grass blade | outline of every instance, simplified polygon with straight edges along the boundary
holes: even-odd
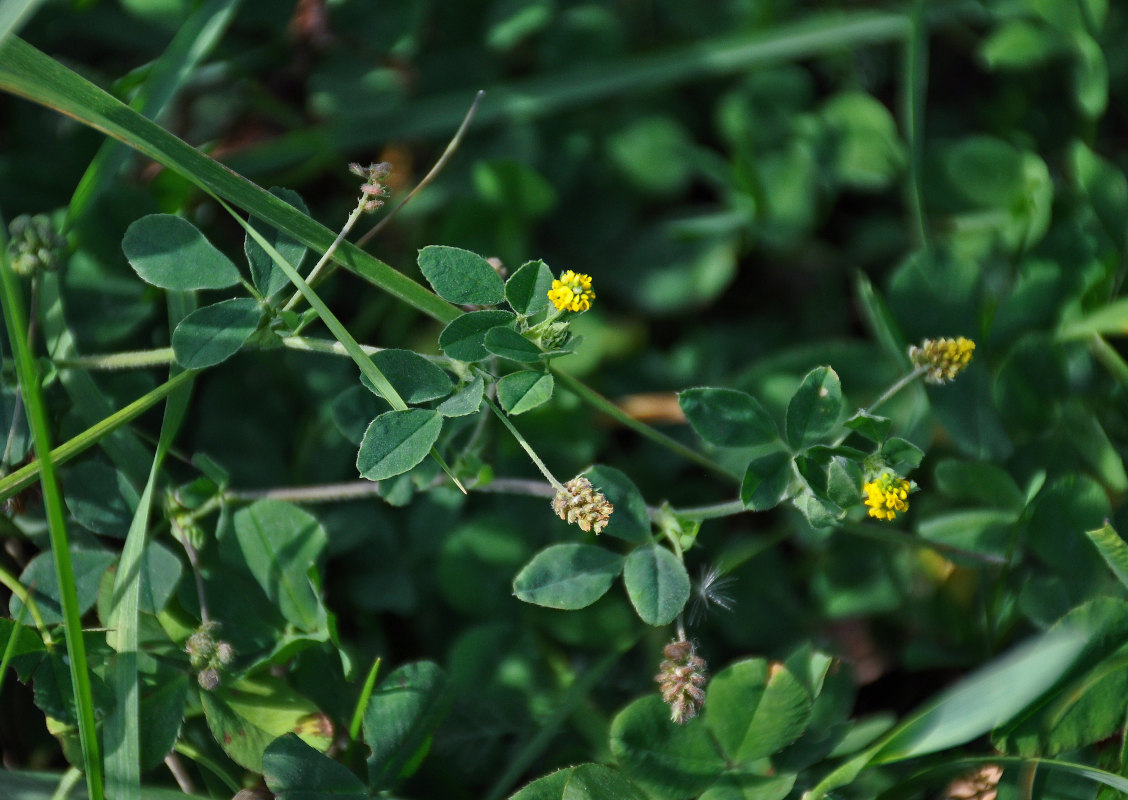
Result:
[[[80,741],[90,799],[103,800],[103,769],[95,724],[92,693],[67,534],[63,500],[51,458],[50,429],[36,360],[27,343],[27,319],[20,287],[8,261],[6,236],[0,235],[0,301],[6,325],[41,473],[40,478],[52,552],[54,557],[64,620],[64,631],[77,714]]]
[[[139,608],[141,568],[147,537],[150,510],[160,468],[187,413],[191,385],[187,383],[169,395],[155,454],[146,484],[131,522],[115,576],[109,626],[111,630],[109,640],[117,655],[109,677],[115,693],[116,706],[105,721],[105,741],[117,744],[112,751],[107,743],[106,764],[107,789],[114,800],[141,800],[139,712],[140,708],[140,689],[138,671],[139,633]],[[168,294],[170,332],[192,307],[180,292]]]
[[[0,42],[4,41],[8,36],[16,31],[29,17],[42,0],[0,0]]]
[[[129,106],[149,119],[156,119],[194,68],[213,48],[225,32],[241,0],[208,0],[183,23],[162,55],[153,62],[144,85]],[[120,144],[107,140],[101,146],[82,177],[70,201],[66,221],[67,228],[88,209],[116,174],[128,155],[128,150]]]

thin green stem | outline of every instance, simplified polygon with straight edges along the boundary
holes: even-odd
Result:
[[[923,182],[923,139],[928,63],[928,30],[925,19],[925,0],[914,0],[910,17],[910,33],[905,50],[904,104],[906,121],[906,135],[909,151],[909,199],[919,244],[928,251],[932,246],[925,216]]]
[[[294,503],[317,503],[345,501],[379,496],[380,481],[359,480],[339,483],[310,486],[241,491],[229,489],[224,495],[224,500],[232,502],[249,503],[265,499],[279,500]]]
[[[53,643],[50,631],[43,618],[30,589],[24,587],[16,577],[6,569],[0,566],[0,583],[20,600],[22,607],[27,608],[37,629],[43,638],[46,645],[51,648]]]
[[[1089,349],[1093,356],[1103,365],[1122,387],[1128,389],[1128,365],[1123,358],[1108,342],[1100,333],[1093,333],[1089,342]]]
[[[12,621],[12,627],[2,656],[0,656],[0,690],[2,690],[3,684],[11,658],[14,656],[16,646],[23,628],[22,623],[25,611],[29,608],[28,604],[24,603],[15,617]]]
[[[211,758],[205,753],[181,737],[174,746],[174,750],[209,771],[218,778],[229,788],[232,793],[239,793],[241,786],[237,778],[222,765]]]
[[[867,408],[860,410],[867,413],[872,412],[879,406],[886,402],[917,378],[924,374],[928,368],[927,366],[922,366],[915,369],[898,380],[893,384],[881,395]]]
[[[320,277],[323,270],[349,232],[365,211],[365,206],[370,199],[362,194],[355,209],[351,212],[344,225],[332,243],[312,269],[306,279],[306,283],[312,286]],[[299,288],[291,297],[283,308],[284,311],[292,310],[301,299],[303,293]]]
[[[53,464],[60,465],[80,454],[154,405],[197,374],[200,370],[188,370],[177,375],[127,406],[112,414],[66,442],[50,451],[50,458]],[[0,500],[6,499],[34,482],[40,474],[42,459],[40,458],[0,479]]]
[[[374,661],[367,675],[354,709],[349,728],[349,737],[352,742],[356,741],[360,732],[363,720],[363,715],[375,686],[382,659],[378,656]]]
[[[55,360],[55,365],[61,369],[110,370],[130,369],[166,366],[174,362],[174,353],[171,347],[140,351],[131,351],[100,355],[78,356]]]
[[[7,260],[7,241],[0,241],[0,298],[38,460],[51,548],[54,559],[64,621],[64,631],[76,707],[80,741],[90,800],[104,800],[103,768],[97,735],[90,678],[82,632],[73,567],[71,562],[63,501],[51,457],[50,430],[36,359],[28,347],[26,336],[28,325],[22,297],[15,275]]]
[[[700,520],[714,519],[731,516],[749,511],[740,499],[709,505],[676,509],[672,510],[675,515],[682,518]]]
[[[56,789],[52,795],[51,800],[66,800],[71,794],[72,789],[82,780],[82,771],[74,767],[70,767],[62,776]]]
[[[462,121],[459,127],[442,154],[428,173],[394,209],[357,240],[356,245],[362,247],[380,232],[413,197],[433,181],[443,169],[458,148],[466,133],[484,95],[484,91],[479,91]]]
[[[705,456],[687,447],[678,441],[631,417],[610,400],[604,397],[569,374],[555,367],[549,367],[552,373],[558,381],[588,404],[610,416],[625,426],[690,461],[738,483],[742,478]]]
[[[502,422],[522,448],[556,491],[568,493],[568,491],[555,477],[508,418],[496,405],[490,398],[482,399]]]

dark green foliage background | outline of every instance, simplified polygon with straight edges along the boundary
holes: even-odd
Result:
[[[1119,298],[1128,262],[1128,125],[1128,17],[1119,3],[941,2],[924,4],[927,48],[907,46],[911,4],[767,2],[341,2],[288,4],[246,0],[208,61],[191,75],[159,123],[260,185],[296,190],[316,220],[339,227],[358,194],[346,162],[391,161],[392,207],[438,158],[479,88],[487,91],[479,116],[453,160],[369,247],[381,259],[419,280],[418,250],[432,244],[467,249],[516,269],[530,259],[592,275],[598,300],[572,327],[585,341],[558,364],[609,398],[658,398],[653,424],[738,475],[730,482],[602,417],[558,385],[551,401],[514,418],[535,449],[562,480],[596,463],[623,471],[651,505],[697,506],[733,500],[748,461],[771,455],[758,440],[718,447],[681,419],[673,393],[690,387],[721,386],[752,394],[783,433],[787,401],[812,367],[833,366],[849,410],[866,406],[908,369],[904,346],[927,336],[967,336],[978,343],[972,367],[950,387],[910,387],[882,409],[897,435],[925,450],[909,514],[883,528],[855,514],[840,526],[818,528],[791,506],[706,521],[685,561],[692,576],[718,563],[729,572],[733,611],[715,610],[689,629],[714,671],[751,656],[781,659],[808,644],[844,659],[819,712],[836,721],[885,712],[902,717],[962,675],[1095,598],[1114,598],[1120,621],[1124,591],[1084,533],[1105,523],[1125,531],[1128,368],[1121,359],[1128,309]],[[366,667],[379,655],[383,674],[420,659],[440,663],[449,678],[443,717],[422,764],[397,796],[464,798],[506,795],[533,778],[586,761],[612,762],[607,737],[616,712],[648,693],[670,629],[642,625],[622,584],[579,612],[532,607],[513,595],[514,576],[544,547],[578,541],[541,498],[417,489],[438,472],[429,462],[375,499],[309,507],[327,532],[319,584],[359,676],[346,684],[341,660],[327,642],[289,660],[284,678],[345,729]],[[346,360],[279,348],[244,352],[199,376],[178,452],[213,458],[239,491],[353,480],[363,429],[387,404],[356,388],[356,368]],[[161,293],[138,280],[120,251],[127,226],[148,213],[182,213],[242,269],[243,231],[184,178],[137,157],[71,232],[72,254],[62,278],[69,325],[81,354],[171,346]],[[19,36],[119,96],[128,97],[190,9],[187,2],[47,3]],[[6,219],[63,208],[103,137],[40,106],[0,96],[0,207]],[[436,354],[442,326],[343,271],[321,286],[322,295],[360,343]],[[1066,734],[1035,751],[1122,772],[1123,687],[1103,685],[1118,714],[1081,707]],[[63,758],[24,686],[9,681],[0,700],[0,745],[8,768],[62,767]],[[250,575],[215,576],[208,600],[242,655],[264,652],[283,621],[260,615]],[[538,477],[518,445],[494,424],[479,455],[498,478]],[[96,374],[97,384],[118,408],[163,380],[153,370]],[[33,556],[46,540],[33,520],[4,528],[10,567]],[[784,57],[736,57],[740,47],[814,31],[823,38]],[[93,451],[61,472],[71,502],[106,461]],[[1040,797],[1095,797],[1096,785],[1039,777]],[[57,387],[50,394],[61,440],[83,428]],[[604,670],[564,720],[553,718],[575,680]],[[555,733],[502,785],[513,757],[551,721]],[[76,541],[125,534],[120,516],[74,529]],[[905,777],[893,767],[849,791],[870,797]],[[796,772],[827,754],[804,739],[791,754]],[[184,736],[221,759],[205,729],[189,720]],[[303,747],[289,738],[274,756],[280,776]],[[195,479],[195,468],[175,459],[167,468],[172,483]],[[194,589],[183,579],[175,600],[192,613]],[[160,419],[150,413],[136,427],[155,438]],[[910,136],[913,92],[925,127]]]

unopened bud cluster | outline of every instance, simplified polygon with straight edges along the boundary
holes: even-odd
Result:
[[[220,680],[220,673],[234,660],[235,652],[230,643],[217,639],[220,624],[211,620],[203,623],[187,640],[185,650],[189,656],[191,666],[197,673],[197,679],[201,688],[211,691],[218,687]]]
[[[21,276],[29,276],[38,271],[53,271],[58,268],[61,256],[67,245],[66,239],[59,235],[47,215],[20,215],[12,220],[9,226],[9,256],[12,269]]]
[[[915,367],[925,369],[924,378],[926,382],[940,384],[953,380],[970,363],[975,347],[975,342],[964,337],[955,338],[925,339],[919,347],[914,345],[909,347],[909,355]]]
[[[705,692],[704,687],[707,681],[707,666],[704,659],[696,655],[693,644],[684,638],[668,643],[663,650],[664,659],[659,666],[659,671],[655,678],[659,685],[663,700],[670,708],[672,722],[679,724],[685,724],[699,713],[705,702]]]
[[[364,200],[363,211],[370,212],[374,211],[383,205],[383,199],[388,193],[388,189],[384,182],[391,169],[391,163],[383,162],[370,164],[366,167],[354,162],[349,164],[349,171],[355,175],[365,179],[365,183],[361,187],[361,195]]]
[[[593,531],[598,535],[608,523],[614,507],[601,492],[595,489],[586,477],[578,476],[564,484],[564,491],[558,491],[552,502],[553,511],[563,520],[570,524],[577,524],[584,532]]]

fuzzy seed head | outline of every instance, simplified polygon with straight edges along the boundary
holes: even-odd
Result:
[[[578,476],[564,484],[565,491],[558,491],[552,502],[552,508],[558,517],[570,524],[577,524],[583,532],[593,531],[598,535],[608,523],[614,507],[601,492],[595,489],[586,477]]]
[[[975,346],[973,341],[961,336],[957,338],[925,339],[920,346],[909,346],[909,357],[917,368],[926,368],[924,378],[927,383],[942,384],[953,380],[971,361]]]
[[[696,655],[693,644],[687,640],[679,639],[668,643],[663,651],[664,659],[660,664],[655,680],[659,685],[663,700],[671,709],[671,721],[683,725],[699,713],[705,702],[705,685],[708,679],[706,660]]]
[[[37,215],[21,215],[13,219],[9,225],[9,238],[8,247],[10,263],[14,272],[25,277],[41,271],[49,272],[57,269],[67,245],[67,240],[57,233],[48,216],[37,213]]]

